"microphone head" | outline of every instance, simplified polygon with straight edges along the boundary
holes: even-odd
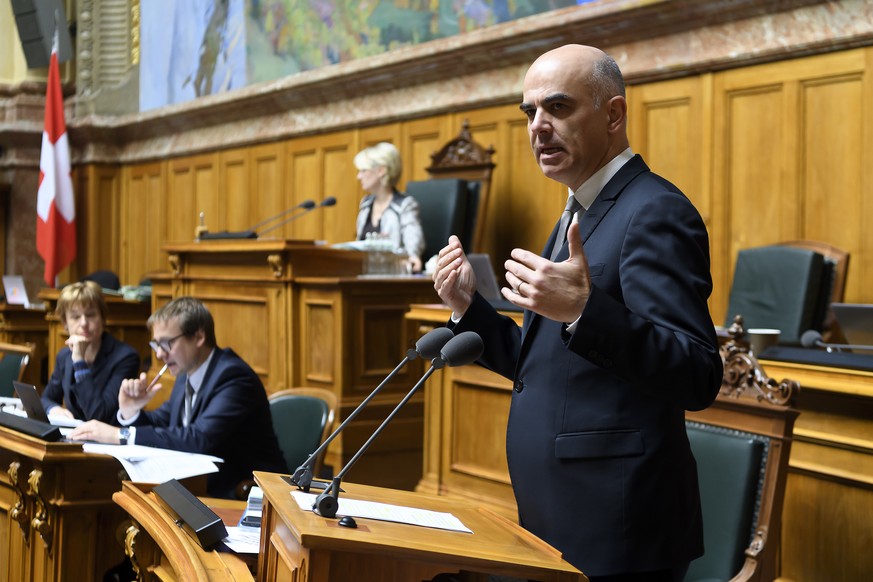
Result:
[[[335,197],[331,196],[326,198],[320,203],[320,206],[333,206],[335,205],[337,201]]]
[[[444,363],[450,367],[463,366],[471,363],[477,360],[482,354],[484,350],[484,345],[480,336],[476,333],[472,331],[467,331],[456,335],[447,342],[440,351],[440,358]]]
[[[802,347],[808,348],[817,346],[822,340],[822,335],[816,330],[811,329],[804,332],[800,339]]]
[[[442,349],[446,344],[450,340],[454,337],[454,333],[449,329],[445,327],[432,329],[418,340],[415,345],[415,352],[427,361],[439,356]]]
[[[309,199],[302,202],[297,206],[308,210],[313,208],[317,205],[316,204],[313,200]]]

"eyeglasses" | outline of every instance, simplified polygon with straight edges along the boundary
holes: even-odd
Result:
[[[156,353],[159,349],[165,352],[170,352],[172,348],[173,342],[187,334],[182,333],[174,337],[164,340],[151,340],[149,343],[150,346]]]

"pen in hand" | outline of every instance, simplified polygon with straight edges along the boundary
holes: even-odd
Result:
[[[163,367],[159,371],[157,374],[148,385],[145,390],[146,393],[157,383],[162,376],[168,369],[168,364],[165,363]]]

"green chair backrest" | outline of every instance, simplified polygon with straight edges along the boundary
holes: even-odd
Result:
[[[685,582],[728,581],[740,572],[745,559],[744,552],[751,542],[757,518],[769,444],[769,439],[763,436],[690,421],[686,421],[686,429],[697,464],[703,514],[705,554],[691,563]]]
[[[323,400],[314,396],[288,394],[270,399],[270,410],[274,429],[289,472],[294,472],[320,444],[325,427],[330,415],[329,405]]]
[[[781,330],[779,344],[799,345],[801,334],[810,329],[822,330],[825,309],[821,301],[829,301],[833,264],[826,266],[824,256],[811,250],[777,245],[745,249],[739,251],[729,296],[729,303],[724,327],[730,327],[735,315],[743,315],[745,328],[772,328]]]
[[[14,388],[12,382],[20,379],[23,369],[27,365],[29,358],[27,354],[23,354],[8,352],[0,352],[0,397],[11,397],[15,396]]]

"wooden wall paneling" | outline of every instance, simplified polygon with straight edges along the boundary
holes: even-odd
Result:
[[[401,150],[402,153],[406,152],[401,137],[402,124],[398,122],[385,123],[386,124],[362,128],[356,131],[352,141],[353,145],[352,158],[360,151],[381,142],[388,142],[393,144]],[[408,166],[404,158],[404,170],[403,177],[405,178]]]
[[[286,201],[290,206],[311,199],[318,203],[328,196],[333,196],[338,200],[335,207],[317,208],[298,220],[294,220],[274,233],[284,232],[285,238],[304,240],[326,240],[329,244],[354,239],[354,225],[357,212],[358,200],[354,186],[355,176],[352,161],[355,152],[351,151],[355,138],[353,131],[315,136],[310,136],[289,141],[286,146],[286,181],[290,186],[290,194],[286,194]]]
[[[713,205],[711,183],[712,129],[711,102],[712,74],[628,87],[628,132],[633,152],[640,154],[651,169],[672,182],[685,193],[700,213],[712,239],[714,235],[712,221]]]
[[[119,255],[119,240],[121,173],[120,167],[113,165],[89,165],[77,169],[76,187],[78,202],[76,219],[77,225],[77,255],[76,259],[77,273],[75,279],[99,269],[118,271]]]
[[[325,240],[331,244],[355,239],[355,224],[359,203],[357,195],[357,185],[356,172],[353,160],[356,153],[352,140],[347,133],[331,144],[325,144],[323,151],[323,191],[321,196],[315,199],[319,201],[329,196],[334,196],[337,200],[336,206],[321,208],[314,211],[315,215],[310,218],[311,223],[319,225],[321,234],[317,238]]]
[[[846,301],[873,303],[873,290],[866,282],[873,280],[873,198],[870,194],[873,190],[873,73],[873,49],[864,49],[865,66],[863,108],[860,125],[863,129],[861,193],[861,205],[859,214],[861,218],[861,236],[859,253],[851,257],[847,283],[851,286],[846,294]]]
[[[218,152],[219,179],[218,183],[220,198],[225,203],[216,209],[217,214],[213,216],[204,215],[204,224],[209,232],[216,232],[224,230],[233,231],[241,231],[249,228],[257,222],[257,205],[252,203],[252,198],[257,199],[257,190],[252,190],[251,167],[252,148],[242,148]]]
[[[714,78],[714,173],[713,193],[715,202],[711,246],[712,267],[714,287],[711,303],[714,321],[719,324],[725,323],[727,301],[737,252],[742,249],[790,239],[796,211],[793,192],[787,191],[786,180],[793,182],[790,176],[796,173],[793,157],[785,155],[792,131],[786,122],[797,107],[787,95],[793,93],[777,78],[756,75],[735,80],[729,72]]]
[[[168,270],[166,255],[160,251],[167,237],[167,209],[166,163],[152,163],[125,167],[122,173],[122,191],[119,229],[120,233],[120,247],[119,276],[122,281],[137,283],[146,273]]]
[[[399,186],[404,190],[406,182],[426,180],[430,178],[426,170],[432,163],[431,155],[439,151],[447,141],[453,138],[460,130],[462,126],[452,127],[452,116],[436,116],[409,121],[402,123],[402,136],[397,145],[401,150],[403,158],[403,170]]]
[[[713,270],[717,284],[713,309],[715,322],[724,322],[726,303],[737,252],[742,249],[796,238],[828,237],[817,216],[821,214],[820,176],[830,176],[844,192],[832,194],[842,206],[841,213],[828,212],[828,232],[845,231],[845,237],[858,230],[848,223],[860,210],[856,204],[846,207],[860,194],[844,191],[857,188],[860,165],[857,151],[835,165],[833,155],[825,155],[821,149],[835,147],[837,157],[848,152],[837,144],[815,144],[813,140],[824,139],[859,143],[861,130],[849,128],[839,117],[857,118],[862,100],[857,79],[865,64],[864,51],[856,50],[717,73],[714,79],[714,125],[713,194],[718,206],[714,223],[716,235]],[[822,121],[818,114],[837,127],[816,128]],[[850,135],[842,136],[843,129],[847,129]],[[828,238],[823,238],[827,242],[840,243]]]
[[[223,203],[220,199],[218,153],[202,155],[175,159],[170,161],[168,167],[167,206],[168,213],[167,234],[167,241],[192,241],[195,236],[195,229],[199,221],[201,211],[207,216],[220,216]]]
[[[272,217],[293,206],[295,203],[288,200],[288,194],[285,179],[285,164],[283,158],[285,148],[284,143],[277,142],[251,148],[250,169],[251,174],[248,188],[233,195],[240,200],[234,208],[247,207],[245,213],[248,223],[240,228],[248,228],[261,221]],[[289,217],[286,215],[274,222],[270,222],[259,230],[267,229]],[[283,232],[282,226],[265,236],[273,236]]]

